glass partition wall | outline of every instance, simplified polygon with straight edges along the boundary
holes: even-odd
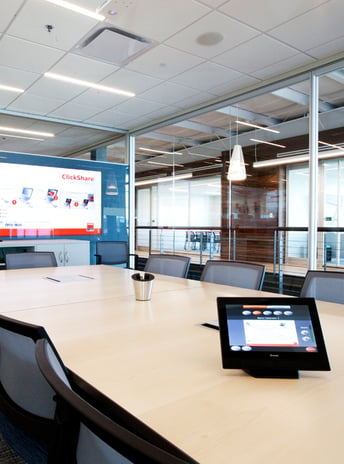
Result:
[[[312,176],[309,166],[312,120],[310,114],[312,98],[311,74],[276,85],[230,98],[222,106],[218,104],[206,111],[195,111],[183,120],[167,122],[135,136],[135,180],[136,184],[135,239],[136,252],[144,257],[152,252],[190,254],[193,263],[204,265],[207,259],[230,259],[265,263],[268,271],[278,276],[283,290],[283,275],[304,275],[310,265],[310,212],[315,203],[317,220],[316,235],[316,267],[320,269],[337,268],[343,265],[344,257],[343,229],[344,211],[343,200],[344,132],[343,128],[344,88],[344,72],[342,67],[337,69],[320,70],[316,76],[319,91],[317,95],[317,117],[319,121],[316,134],[317,182],[316,199],[312,198],[310,183]],[[228,180],[228,170],[235,144],[242,147],[246,173],[245,180]]]

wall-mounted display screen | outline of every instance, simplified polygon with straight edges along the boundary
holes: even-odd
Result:
[[[102,233],[102,172],[94,170],[74,169],[59,167],[1,163],[0,176],[0,233],[1,237],[88,235],[98,235]]]

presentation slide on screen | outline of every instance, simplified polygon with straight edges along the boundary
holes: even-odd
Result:
[[[244,320],[244,328],[246,340],[246,345],[251,346],[299,346],[297,333],[294,321],[268,320]]]
[[[0,230],[2,236],[58,235],[84,235],[101,234],[101,172],[96,171],[40,166],[11,164],[1,163],[0,174]]]

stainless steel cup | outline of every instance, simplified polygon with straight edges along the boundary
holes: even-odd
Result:
[[[146,301],[151,299],[151,295],[155,276],[149,273],[136,273],[131,276],[133,281],[135,293],[136,300],[142,301]]]

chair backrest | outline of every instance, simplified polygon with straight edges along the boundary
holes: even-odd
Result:
[[[24,252],[22,253],[10,253],[6,254],[6,268],[9,269],[35,268],[44,267],[56,267],[57,265],[56,257],[54,252]]]
[[[146,272],[162,274],[177,277],[181,277],[185,278],[188,272],[190,264],[190,258],[188,257],[176,255],[153,254],[148,257],[144,270]]]
[[[60,459],[61,464],[73,462],[80,464],[110,464],[117,462],[121,464],[128,463],[177,464],[197,462],[143,424],[141,430],[135,428],[141,422],[92,387],[84,381],[79,382],[78,391],[70,387],[64,376],[64,370],[54,352],[45,339],[39,339],[36,345],[36,354],[37,362],[43,374],[56,393],[57,409],[62,408],[65,419],[69,417],[72,422],[78,421],[78,430],[71,426],[70,430],[75,433],[75,443],[72,447],[69,442],[65,457]],[[131,427],[127,427],[125,416],[129,417]],[[83,386],[87,384],[87,391]]]
[[[124,264],[128,267],[129,256],[128,245],[127,241],[100,241],[96,243],[96,260],[97,264],[112,265]]]
[[[228,285],[245,288],[261,290],[263,283],[265,272],[265,266],[258,264],[241,262],[227,261],[216,261],[208,260],[202,272],[200,279],[202,281]]]
[[[321,271],[311,270],[307,272],[300,294],[301,297],[313,297],[316,299],[343,304],[344,304],[344,272]]]
[[[56,425],[54,419],[56,404],[54,400],[54,392],[42,374],[37,364],[35,354],[35,342],[39,339],[45,338],[51,344],[48,335],[43,327],[23,322],[0,315],[0,409],[4,414],[8,421],[23,432],[36,440],[38,439],[43,443],[49,443],[56,431]],[[25,453],[30,451],[22,444],[18,444]],[[42,449],[39,445],[38,449]]]

